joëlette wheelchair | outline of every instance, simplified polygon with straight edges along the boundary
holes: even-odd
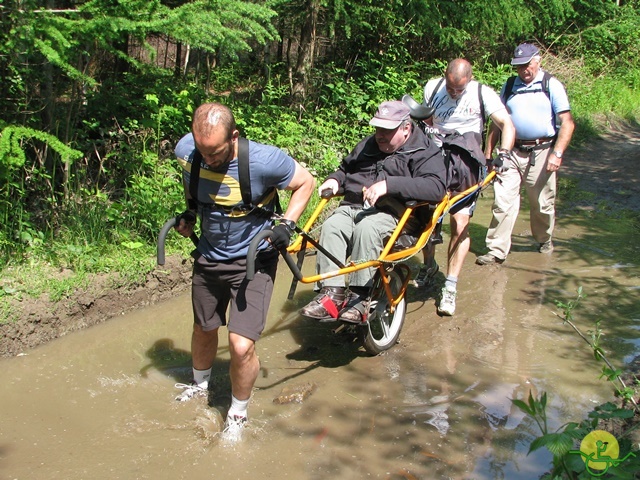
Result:
[[[312,232],[315,224],[331,198],[331,191],[323,195],[311,216],[302,228],[296,227],[297,238],[287,249],[279,252],[294,276],[288,296],[292,300],[298,283],[314,283],[340,275],[347,275],[355,271],[367,268],[375,268],[376,272],[364,301],[365,309],[360,325],[336,320],[342,324],[334,330],[354,329],[366,352],[372,355],[377,355],[387,350],[397,343],[405,320],[406,310],[405,294],[411,275],[411,268],[404,262],[421,251],[439,230],[443,219],[452,207],[477,194],[494,180],[495,172],[491,172],[477,184],[460,193],[453,194],[449,192],[438,204],[431,206],[433,210],[428,222],[417,236],[410,236],[403,233],[408,222],[416,209],[428,204],[410,200],[405,205],[405,210],[378,258],[364,261],[341,263],[315,239]],[[305,276],[302,272],[303,261],[314,248],[324,254],[336,264],[336,269],[327,273]],[[247,258],[247,279],[252,280],[255,274],[255,260],[259,245],[271,235],[272,231],[266,228],[251,241]],[[176,222],[175,218],[167,221],[159,233],[157,261],[158,265],[164,265],[164,242],[166,235]],[[419,122],[432,115],[432,111],[418,104],[410,98],[406,100],[412,111],[412,117]],[[197,236],[193,235],[190,239],[197,245]]]
[[[464,191],[455,195],[447,194],[443,200],[433,207],[433,212],[428,223],[417,236],[405,235],[405,226],[417,208],[428,204],[409,200],[405,205],[406,208],[395,229],[386,242],[384,247],[378,258],[364,261],[341,263],[316,240],[311,232],[315,224],[331,198],[331,193],[324,194],[311,216],[302,228],[296,227],[297,238],[287,249],[280,252],[294,277],[288,298],[292,300],[298,282],[309,284],[340,275],[347,275],[355,271],[370,268],[376,269],[371,285],[364,301],[365,309],[361,323],[357,324],[335,320],[341,323],[337,331],[343,328],[354,329],[367,352],[372,355],[376,355],[387,350],[397,343],[405,320],[406,310],[406,290],[411,277],[411,268],[403,262],[420,252],[432,238],[437,227],[451,208],[470,197],[477,194],[493,180],[495,173],[491,172],[479,183]],[[336,264],[336,269],[326,273],[305,276],[302,272],[303,263],[312,248],[320,251]],[[255,257],[259,244],[271,235],[271,230],[264,230],[253,239],[249,248],[247,263],[247,279],[252,279],[255,273]]]
[[[303,261],[313,247],[331,259],[335,257],[320,245],[311,233],[315,223],[327,205],[331,197],[323,196],[311,216],[302,228],[296,227],[297,238],[287,249],[280,252],[294,277],[289,293],[288,298],[292,299],[298,282],[313,283],[339,275],[347,275],[355,271],[371,267],[377,269],[365,301],[365,312],[361,324],[342,322],[341,328],[350,328],[355,330],[366,351],[372,355],[376,355],[390,348],[398,341],[405,318],[406,310],[405,294],[411,275],[411,268],[404,262],[421,251],[431,239],[437,227],[451,208],[470,197],[477,194],[494,180],[495,172],[491,172],[481,182],[462,192],[452,196],[449,192],[443,200],[434,206],[431,218],[418,236],[410,236],[403,233],[405,225],[416,209],[427,204],[414,201],[406,202],[406,208],[395,229],[387,241],[378,258],[365,261],[342,263],[334,259],[337,269],[323,274],[303,275],[302,271]],[[247,260],[247,279],[252,280],[255,274],[255,257],[260,243],[271,235],[272,231],[268,228],[259,233],[250,244]],[[173,217],[164,224],[158,237],[157,261],[158,265],[165,265],[165,239],[168,232],[177,222]],[[191,239],[197,246],[197,238],[194,234]]]

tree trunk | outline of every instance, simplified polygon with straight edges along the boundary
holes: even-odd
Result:
[[[317,23],[320,9],[320,0],[307,0],[307,4],[305,9],[308,13],[301,30],[300,40],[296,65],[293,75],[293,83],[292,94],[294,101],[303,99],[306,97],[310,79],[310,73],[313,66],[315,49]]]
[[[180,43],[180,42],[176,44],[175,56],[176,55],[174,67],[174,76],[179,78],[182,72],[182,43]]]

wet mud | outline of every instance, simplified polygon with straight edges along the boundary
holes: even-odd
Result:
[[[547,391],[549,420],[552,430],[569,421],[580,421],[594,406],[612,399],[614,389],[600,378],[601,367],[588,347],[562,320],[558,303],[574,299],[579,286],[588,295],[574,313],[576,326],[588,333],[598,320],[606,334],[602,344],[613,364],[623,366],[638,355],[639,265],[638,227],[626,216],[615,217],[620,208],[637,209],[639,134],[626,131],[625,158],[628,168],[605,184],[590,181],[578,163],[595,170],[584,151],[567,153],[566,176],[607,191],[595,202],[586,197],[561,200],[553,255],[538,254],[529,233],[527,210],[524,205],[514,232],[514,250],[503,265],[475,266],[475,257],[485,252],[483,239],[489,219],[492,190],[485,191],[471,225],[472,247],[459,281],[458,307],[454,317],[439,317],[435,311],[439,285],[445,281],[441,272],[433,289],[409,289],[406,320],[398,345],[376,358],[367,354],[352,334],[332,332],[333,326],[300,317],[296,311],[313,297],[311,285],[299,285],[293,300],[287,300],[291,275],[281,263],[266,331],[257,345],[262,367],[249,409],[250,419],[243,441],[235,446],[221,444],[219,433],[229,400],[228,351],[223,334],[209,398],[183,403],[174,401],[174,383],[189,381],[191,309],[187,290],[87,328],[82,328],[35,348],[24,347],[3,359],[0,374],[0,477],[5,478],[91,479],[174,478],[258,478],[537,479],[548,469],[551,457],[543,448],[527,456],[530,442],[539,434],[534,423],[510,402]],[[599,224],[590,220],[590,209],[606,207],[611,209],[611,223]],[[598,159],[620,160],[610,149],[620,147],[618,137],[597,150]],[[446,262],[443,247],[435,255],[441,266]],[[416,274],[419,258],[407,261]],[[623,167],[617,164],[597,175]],[[314,268],[310,257],[304,268]]]

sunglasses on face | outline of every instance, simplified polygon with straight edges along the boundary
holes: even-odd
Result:
[[[450,84],[446,84],[446,91],[452,94],[461,94],[465,92],[467,85],[462,86],[464,87],[454,88],[455,87],[448,85]]]

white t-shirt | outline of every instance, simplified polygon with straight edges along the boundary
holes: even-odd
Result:
[[[473,132],[481,134],[484,119],[481,119],[481,114],[478,81],[471,80],[462,95],[456,99],[452,99],[446,91],[446,82],[442,81],[433,100],[435,111],[433,118],[433,126],[442,131],[457,131],[463,134],[467,132]],[[484,104],[485,114],[487,118],[500,109],[505,109],[498,94],[490,87],[482,84],[482,100]],[[424,90],[424,103],[428,104],[434,90],[440,81],[440,77],[427,81]]]

